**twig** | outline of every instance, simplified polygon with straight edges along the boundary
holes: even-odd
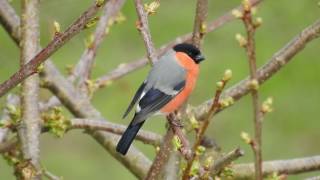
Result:
[[[84,119],[74,118],[76,119],[71,119],[71,129],[79,129],[77,128],[92,130],[98,130],[105,131],[120,135],[125,131],[126,127],[126,126],[113,123],[104,121],[104,120]],[[140,130],[136,137],[136,139],[142,141],[143,143],[150,144],[154,146],[159,146],[162,140],[162,136],[158,134],[151,132],[143,130]]]
[[[143,38],[145,46],[147,50],[147,56],[150,64],[153,65],[154,61],[155,63],[157,59],[157,55],[152,41],[148,23],[148,14],[145,12],[144,7],[141,0],[135,0],[135,5],[139,20],[138,21],[136,25]]]
[[[192,44],[199,48],[201,47],[201,41],[204,35],[206,30],[206,26],[205,22],[208,12],[208,0],[198,0],[197,2],[196,13],[194,23],[194,27],[192,37]]]
[[[21,117],[22,120],[18,128],[19,140],[21,144],[21,149],[23,156],[24,160],[30,160],[33,167],[35,167],[34,171],[39,172],[30,178],[34,179],[40,179],[39,175],[41,174],[39,161],[40,159],[40,148],[39,150],[40,142],[39,138],[41,130],[40,124],[41,120],[40,115],[38,104],[39,88],[39,78],[37,74],[35,74],[22,82],[21,94],[21,108],[22,112]],[[31,58],[38,52],[39,48],[39,0],[22,0],[22,9],[21,34],[21,40],[20,44],[21,50],[21,62],[20,60],[21,67],[28,63]]]
[[[0,97],[1,97],[7,92],[14,87],[20,83],[29,76],[33,74],[38,72],[38,66],[42,63],[55,52],[73,37],[83,29],[85,28],[88,22],[90,22],[94,16],[98,11],[100,8],[102,4],[96,2],[86,10],[65,32],[61,33],[57,36],[55,36],[53,40],[43,49],[27,63],[20,68],[17,72],[10,77],[10,78],[0,85]]]
[[[245,26],[246,31],[247,35],[247,43],[244,45],[248,59],[250,72],[250,81],[252,100],[254,120],[254,131],[255,137],[251,146],[254,153],[256,175],[255,176],[255,180],[262,180],[262,147],[261,149],[262,143],[262,114],[260,110],[260,105],[258,89],[257,73],[255,45],[255,39],[254,39],[256,28],[257,28],[253,21],[252,16],[251,9],[251,5],[249,1],[244,0],[243,3],[244,8],[242,20]]]
[[[284,67],[288,63],[289,63],[296,54],[302,51],[307,44],[320,36],[320,19],[305,29],[295,37],[281,49],[273,55],[273,56],[267,63],[257,70],[257,79],[260,85],[262,84],[270,78],[276,73]],[[224,92],[223,97],[232,97],[235,102],[250,92],[251,89],[248,88],[248,85],[250,82],[249,78],[246,78]],[[194,108],[195,116],[197,120],[203,120],[206,116],[213,101],[209,100]],[[221,108],[217,113],[223,110],[225,108]],[[231,106],[226,106],[229,107]]]
[[[102,76],[96,80],[96,87],[100,87],[101,88],[105,86],[108,82],[113,81],[122,77],[130,73],[143,67],[147,64],[148,60],[147,58],[140,58],[140,59],[130,62],[132,63],[125,64],[121,64],[121,65],[110,72],[103,76]],[[230,11],[223,15],[219,17],[215,20],[208,23],[206,33],[211,32],[230,22],[236,18],[232,15],[232,10],[230,10]],[[160,49],[156,50],[156,53],[157,57],[158,57],[164,54],[165,52],[176,44],[184,42],[188,42],[191,41],[192,37],[192,33],[189,33],[178,37],[172,41],[164,45],[162,45]],[[255,6],[259,4],[263,0],[251,0],[250,2]],[[238,6],[240,7],[233,8],[236,9],[241,10],[243,6]]]
[[[195,160],[196,158],[197,160],[197,154],[196,152],[201,143],[202,140],[212,117],[216,111],[220,108],[220,98],[222,91],[224,88],[227,82],[230,80],[231,76],[231,71],[229,70],[228,69],[225,73],[224,78],[222,78],[222,80],[217,83],[217,89],[215,93],[215,95],[213,99],[213,103],[210,108],[202,124],[196,133],[196,139],[193,146],[192,150],[193,154],[191,159],[188,161],[187,166],[183,174],[183,178],[181,178],[185,180],[189,179],[189,176],[192,165]]]
[[[80,59],[78,63],[74,69],[73,73],[69,79],[73,82],[76,78],[80,78],[79,79],[77,83],[79,87],[83,87],[87,79],[89,79],[94,62],[97,51],[104,38],[106,37],[109,32],[109,31],[106,30],[113,24],[110,23],[111,21],[118,13],[125,1],[126,0],[109,0],[105,5],[103,9],[103,13],[100,18],[95,31],[93,35],[93,39],[85,50]]]
[[[238,148],[234,150],[221,157],[214,161],[214,163],[210,170],[211,171],[211,175],[216,175],[218,173],[225,167],[240,157],[244,155],[244,151],[242,149]]]
[[[320,156],[312,156],[314,157],[296,158],[297,159],[281,160],[269,161],[263,162],[263,176],[265,177],[274,172],[276,172],[279,174],[296,174],[320,170]],[[254,176],[255,172],[255,168],[253,163],[248,163],[250,164],[239,164],[235,165],[232,167],[234,174],[235,177],[240,179],[241,178],[245,179],[246,178],[251,178]]]

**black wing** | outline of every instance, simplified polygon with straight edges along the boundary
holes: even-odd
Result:
[[[151,88],[143,97],[139,102],[140,111],[136,113],[132,123],[134,125],[143,121],[151,115],[159,110],[163,107],[171,100],[177,95],[181,92],[185,85],[185,81],[178,83],[174,88],[175,91],[178,91],[178,93],[174,95],[169,95],[165,93],[158,89]]]
[[[146,82],[142,83],[137,91],[128,107],[124,114],[122,118],[125,118],[129,113],[132,109],[134,105],[135,105],[137,101],[140,97],[145,87],[146,83],[144,83]]]

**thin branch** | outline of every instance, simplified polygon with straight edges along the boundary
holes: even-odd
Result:
[[[263,176],[265,177],[273,173],[273,172],[277,172],[279,174],[296,174],[320,170],[320,156],[312,156],[314,157],[296,158],[297,159],[281,160],[269,161],[263,162]],[[248,164],[239,164],[235,165],[232,167],[234,174],[235,177],[240,179],[253,178],[255,173],[254,166],[253,162]]]
[[[214,102],[210,108],[209,112],[208,112],[206,117],[200,126],[196,133],[196,139],[193,146],[192,151],[193,152],[192,157],[188,162],[185,171],[184,169],[183,177],[182,179],[186,180],[190,178],[189,176],[193,163],[198,157],[197,153],[198,148],[201,144],[202,141],[204,137],[204,135],[209,125],[210,121],[214,114],[220,107],[220,97],[223,90],[227,82],[231,79],[232,73],[229,69],[225,73],[223,78],[217,84],[217,89],[214,96],[213,101]]]
[[[148,59],[144,57],[126,64],[122,64],[110,72],[103,76],[102,76],[96,80],[96,87],[100,87],[101,88],[105,86],[108,82],[116,80],[130,73],[143,67],[147,64],[148,60]],[[215,20],[210,22],[207,26],[206,33],[211,32],[219,28],[235,19],[234,15],[232,15],[232,11],[235,9],[242,10],[242,5],[231,10],[225,14],[219,17]],[[184,42],[190,42],[192,38],[192,33],[189,33],[178,37],[172,41],[164,45],[162,45],[160,49],[156,50],[156,53],[157,57],[161,56],[176,44]],[[259,4],[263,0],[251,0],[252,5],[255,6]]]
[[[22,146],[21,149],[23,156],[24,160],[30,160],[36,172],[38,171],[37,175],[30,177],[33,179],[40,179],[40,166],[39,162],[40,158],[40,148],[39,150],[40,142],[39,138],[41,130],[40,123],[41,122],[40,113],[38,105],[39,89],[39,78],[37,74],[35,74],[22,82],[21,94],[21,108],[22,112],[21,117],[22,120],[18,128],[19,140]],[[39,27],[39,0],[22,0],[22,7],[21,32],[21,57],[20,61],[21,67],[28,63],[31,58],[38,52],[39,48]]]
[[[202,40],[205,33],[205,26],[206,26],[205,22],[208,12],[208,0],[199,0],[197,1],[196,10],[196,14],[194,22],[194,27],[192,37],[192,44],[199,48],[201,47],[201,40]]]
[[[251,91],[253,109],[254,123],[254,131],[255,137],[251,146],[254,153],[255,165],[256,172],[255,179],[258,180],[262,180],[262,147],[261,149],[262,143],[262,114],[260,110],[260,105],[258,89],[256,60],[255,35],[256,27],[252,19],[251,6],[250,2],[243,1],[243,5],[244,7],[242,20],[245,26],[246,31],[247,35],[247,42],[245,45],[246,53],[248,58],[250,73],[250,83],[252,84]],[[255,84],[254,86],[254,82],[256,82]]]
[[[210,170],[211,171],[211,175],[215,175],[220,172],[223,168],[227,166],[240,157],[244,155],[244,151],[242,149],[238,148],[234,150],[221,157],[214,161],[214,163]]]
[[[35,56],[24,65],[14,74],[10,78],[0,85],[0,98],[7,92],[11,89],[16,86],[20,83],[25,79],[31,75],[38,72],[38,66],[42,63],[55,52],[73,37],[86,27],[87,23],[91,21],[102,5],[96,2],[90,7],[64,32],[54,37],[54,39],[43,49]]]
[[[143,38],[145,46],[147,50],[147,56],[150,64],[153,65],[157,60],[157,55],[152,41],[148,23],[148,14],[145,12],[143,4],[141,0],[135,0],[135,5],[139,20],[138,21],[136,26]]]
[[[81,129],[96,130],[105,131],[120,135],[125,131],[126,127],[126,126],[113,123],[102,120],[86,119],[81,119],[77,118],[75,119],[71,119],[71,129]],[[136,137],[136,140],[139,140],[143,142],[143,143],[150,144],[154,146],[159,146],[162,140],[162,136],[158,134],[149,131],[141,130],[140,130]]]
[[[320,19],[305,29],[295,37],[281,49],[273,55],[273,56],[267,63],[257,70],[257,79],[260,85],[262,84],[270,78],[292,60],[295,55],[303,50],[308,43],[320,36]],[[235,102],[250,92],[251,89],[247,88],[250,81],[248,77],[237,84],[230,88],[225,91],[222,97],[232,97]],[[209,100],[194,108],[195,116],[197,120],[203,120],[206,116],[213,101]],[[218,112],[222,111],[225,108],[221,108]]]
[[[103,41],[104,38],[108,35],[109,31],[107,30],[112,24],[110,23],[112,20],[118,13],[125,1],[126,0],[109,0],[105,5],[103,9],[103,14],[101,15],[95,31],[93,35],[93,39],[85,50],[80,59],[78,63],[75,67],[72,75],[69,79],[73,81],[77,78],[79,78],[78,82],[77,82],[79,87],[83,86],[85,83],[90,77],[91,71],[93,66],[97,51]]]

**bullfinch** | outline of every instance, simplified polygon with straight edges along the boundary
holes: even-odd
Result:
[[[117,152],[125,155],[133,141],[139,130],[147,119],[151,116],[157,114],[167,115],[175,111],[185,102],[195,86],[199,71],[199,63],[205,59],[198,48],[190,44],[184,43],[176,45],[165,53],[154,65],[148,75],[148,76],[138,89],[123,116],[124,119],[136,104],[136,110],[133,119],[123,134],[116,147]]]

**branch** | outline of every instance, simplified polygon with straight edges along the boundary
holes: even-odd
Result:
[[[127,64],[122,64],[120,65],[115,69],[105,75],[101,77],[96,80],[96,87],[100,87],[101,88],[105,86],[108,82],[113,81],[122,77],[130,73],[143,67],[147,64],[148,60],[147,58],[141,58],[139,59]],[[211,32],[230,22],[236,18],[232,15],[232,11],[235,9],[241,10],[243,6],[239,6],[219,17],[215,20],[210,22],[207,27],[206,33]],[[156,50],[156,54],[158,58],[162,55],[175,45],[179,43],[186,42],[190,42],[192,38],[192,33],[189,33],[178,37],[172,41],[164,45],[162,45],[160,49]],[[255,6],[259,4],[263,0],[251,0],[252,5]]]
[[[314,157],[299,158],[287,160],[281,160],[269,161],[263,162],[263,176],[265,177],[273,173],[273,172],[277,172],[279,174],[297,174],[307,172],[320,170],[320,156],[312,156]],[[240,179],[253,178],[254,174],[255,174],[254,170],[254,166],[253,162],[248,164],[239,164],[235,165],[232,167],[234,174],[235,177]]]
[[[111,21],[118,13],[125,1],[126,0],[109,0],[105,5],[103,11],[103,13],[100,18],[95,31],[93,35],[93,39],[82,55],[78,63],[74,69],[72,76],[69,78],[72,82],[73,81],[77,78],[79,78],[78,85],[80,87],[84,85],[87,79],[89,79],[96,55],[98,49],[103,41],[104,38],[108,35],[109,31],[106,30],[111,27]]]
[[[238,148],[234,150],[221,157],[214,161],[214,163],[210,170],[211,171],[211,175],[213,175],[213,176],[220,172],[223,168],[230,164],[234,161],[240,157],[244,155],[244,151],[239,148]]]
[[[295,37],[286,45],[276,53],[274,55],[267,63],[257,70],[257,79],[260,85],[262,84],[270,78],[288,63],[297,53],[301,52],[308,43],[320,36],[320,19],[313,24],[306,28],[300,33]],[[250,81],[248,77],[237,84],[230,88],[225,91],[222,97],[232,97],[236,101],[240,99],[245,95],[250,92],[248,85]],[[211,105],[213,101],[209,100],[194,108],[195,116],[197,120],[203,120],[208,112]],[[221,109],[217,113],[223,110],[225,109]]]
[[[147,50],[147,54],[149,61],[149,62],[152,66],[157,60],[157,55],[152,41],[148,23],[148,14],[145,12],[144,7],[141,0],[135,0],[135,5],[139,20],[137,23],[137,28],[142,36],[144,41],[145,46]]]
[[[40,147],[40,141],[39,139],[41,130],[40,123],[41,122],[40,113],[38,105],[39,89],[39,78],[37,74],[35,74],[22,82],[21,94],[21,108],[22,112],[21,117],[22,120],[18,128],[19,141],[21,142],[21,149],[23,156],[24,160],[30,160],[33,166],[36,173],[28,178],[35,179],[40,179],[39,175],[41,173],[39,164],[40,158],[39,156],[40,152],[39,145]],[[22,7],[21,32],[21,40],[20,44],[21,50],[21,67],[28,63],[31,58],[38,52],[39,46],[39,0],[22,0]]]
[[[126,126],[113,123],[104,121],[104,120],[84,119],[74,118],[76,119],[71,119],[71,129],[79,129],[96,130],[105,131],[113,133],[118,135],[122,135],[126,128]],[[136,140],[139,140],[143,142],[143,143],[150,144],[154,146],[159,146],[162,140],[162,136],[158,134],[149,131],[141,130],[140,130],[136,137]]]
[[[260,105],[258,89],[257,74],[256,58],[256,54],[255,39],[254,39],[257,26],[254,23],[252,18],[251,7],[252,9],[250,2],[246,1],[243,1],[243,5],[244,7],[242,20],[245,26],[246,31],[247,35],[247,41],[245,45],[244,45],[248,59],[250,74],[250,81],[253,110],[254,122],[254,131],[255,137],[251,146],[254,153],[255,165],[256,172],[255,179],[258,180],[262,180],[262,147],[261,149],[262,143],[262,114],[260,111]]]
[[[54,37],[54,39],[43,49],[35,56],[25,64],[14,74],[10,78],[0,85],[0,97],[23,81],[25,79],[31,75],[38,72],[38,66],[42,63],[55,52],[73,37],[86,27],[87,23],[91,21],[102,5],[96,2],[90,7],[64,32]]]
[[[201,41],[205,33],[205,22],[208,12],[208,0],[198,0],[197,3],[195,20],[194,21],[194,27],[192,37],[192,44],[199,48],[201,47]]]

